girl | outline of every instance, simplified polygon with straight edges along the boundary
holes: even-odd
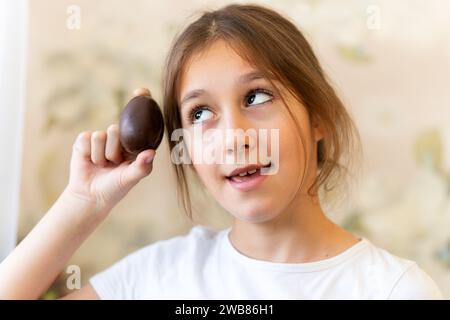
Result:
[[[106,270],[94,276],[86,286],[65,297],[69,299],[166,299],[426,299],[441,298],[440,292],[434,282],[413,262],[399,258],[348,232],[330,221],[322,210],[318,195],[319,190],[329,191],[339,181],[344,168],[339,162],[351,148],[355,136],[352,122],[343,105],[328,82],[309,44],[293,24],[272,10],[257,5],[230,5],[219,10],[205,13],[178,36],[168,56],[164,81],[164,111],[167,131],[171,150],[178,144],[170,138],[176,129],[182,128],[184,136],[194,137],[182,140],[193,163],[175,165],[184,207],[191,215],[187,170],[191,170],[217,202],[234,217],[231,228],[216,232],[201,226],[194,227],[188,234],[152,244],[130,255]],[[134,161],[124,160],[118,137],[118,125],[111,125],[106,131],[82,132],[73,145],[69,184],[47,214],[0,266],[0,298],[38,298],[49,286],[73,253],[132,187],[151,172],[155,150],[144,150]],[[278,159],[259,159],[252,165],[233,163],[205,163],[197,160],[194,151],[209,143],[194,135],[196,129],[205,132],[211,128],[223,132],[230,130],[277,130],[279,139],[267,144],[268,154],[278,154]],[[259,137],[236,146],[235,139],[228,139],[217,149],[228,156],[243,155],[247,158],[258,150]],[[276,171],[263,175],[263,169],[276,167]],[[149,95],[149,90],[141,89],[134,94]]]

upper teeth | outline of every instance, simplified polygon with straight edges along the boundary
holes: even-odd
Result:
[[[258,170],[256,169],[246,172],[240,173],[239,176],[242,176],[240,177],[245,176],[248,174],[252,174],[256,172]]]

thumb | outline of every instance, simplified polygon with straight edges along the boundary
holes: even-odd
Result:
[[[126,167],[122,175],[122,182],[126,185],[131,184],[135,184],[143,178],[151,173],[153,164],[153,160],[156,153],[155,150],[149,149],[139,153],[135,160],[130,164]]]

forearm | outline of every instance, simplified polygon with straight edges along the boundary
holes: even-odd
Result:
[[[69,259],[86,238],[91,234],[107,214],[106,210],[101,210],[64,192],[36,226],[8,257],[0,265],[0,299],[37,299],[47,289],[62,270]]]

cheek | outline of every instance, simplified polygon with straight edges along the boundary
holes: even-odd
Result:
[[[207,164],[220,163],[223,157],[223,150],[222,152],[223,144],[221,139],[222,137],[220,131],[216,130],[207,130],[196,129],[188,131],[186,140],[186,147],[190,157],[194,164],[198,164],[200,165]]]
[[[283,125],[280,128],[280,153],[281,169],[283,169],[285,173],[288,172],[291,178],[300,178],[306,174],[305,169],[307,164],[310,160],[311,156],[311,151],[310,130],[309,125],[307,120],[301,118],[297,119],[298,126],[295,121],[289,117],[284,119]]]
[[[207,164],[197,164],[193,166],[195,170],[200,179],[207,189],[208,189],[214,193],[214,190],[217,189],[218,176],[217,175],[218,170],[217,170],[215,165]]]

